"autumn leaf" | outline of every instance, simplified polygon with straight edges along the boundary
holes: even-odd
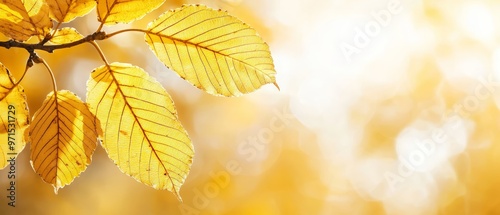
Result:
[[[268,46],[260,37],[255,30],[226,12],[214,10],[203,5],[188,5],[176,10],[166,12],[148,25],[145,39],[156,56],[168,67],[172,69],[183,78],[197,87],[211,94],[226,96],[238,96],[255,90],[268,83],[275,83],[275,74],[274,65]]]
[[[29,122],[29,113],[27,105],[26,98],[23,88],[19,85],[15,86],[15,81],[8,70],[0,63],[0,143],[0,169],[5,168],[9,163],[7,161],[13,158],[15,159],[20,152],[24,149],[27,139],[24,134]]]
[[[60,23],[69,22],[75,19],[75,18],[83,16],[89,13],[96,5],[95,0],[46,0],[46,1],[50,8],[50,17]]]
[[[143,17],[148,13],[157,8],[165,2],[164,0],[145,0],[141,1],[135,0],[97,0],[97,8],[98,18],[99,22],[103,23],[107,25],[113,25],[119,23],[128,23]]]
[[[65,44],[77,41],[84,38],[84,36],[77,32],[77,30],[73,28],[69,27],[64,27],[66,28],[59,29],[55,32],[54,36],[50,39],[50,42],[54,44]]]
[[[87,100],[92,111],[100,121],[104,133],[102,144],[109,156],[123,172],[141,182],[156,189],[166,189],[172,192],[180,199],[179,191],[189,171],[194,153],[192,144],[185,130],[179,120],[172,100],[163,87],[143,70],[129,64],[113,63],[109,66],[101,66],[93,71],[87,85]]]
[[[0,0],[0,32],[6,36],[19,41],[27,41],[31,36],[38,35],[39,39],[43,39],[50,31],[52,26],[52,22],[49,17],[49,8],[45,1],[35,0]]]
[[[99,127],[96,127],[95,118],[86,105],[75,95],[68,91],[58,91],[57,93],[51,92],[47,97],[40,108],[35,114],[33,118],[33,122],[29,132],[32,140],[31,145],[31,163],[33,168],[45,182],[53,185],[56,193],[58,189],[70,184],[80,173],[84,171],[91,162],[91,157],[97,145],[97,139]]]

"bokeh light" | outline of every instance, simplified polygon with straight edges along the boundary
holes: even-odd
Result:
[[[498,134],[500,111],[500,2],[492,0],[376,0],[372,1],[318,0],[308,2],[303,0],[247,1],[243,0],[193,1],[171,1],[134,24],[103,29],[110,32],[131,26],[141,28],[165,11],[187,3],[199,3],[227,10],[256,29],[269,44],[274,58],[280,91],[268,84],[252,94],[236,98],[223,98],[211,96],[195,88],[164,67],[149,50],[140,33],[124,34],[99,43],[109,60],[131,63],[143,68],[158,80],[173,97],[182,122],[193,141],[196,153],[192,169],[181,191],[183,202],[178,202],[173,194],[144,186],[119,171],[102,149],[98,148],[88,169],[68,187],[62,188],[56,196],[51,186],[42,182],[30,167],[28,147],[19,155],[17,166],[17,208],[8,208],[5,196],[7,184],[6,170],[0,171],[0,214],[242,214],[277,215],[308,214],[500,214],[500,138]],[[85,99],[85,84],[90,72],[102,63],[92,46],[84,44],[73,49],[59,50],[53,54],[41,53],[56,73],[60,89],[69,89]],[[42,66],[35,66],[23,82],[32,114],[38,109],[50,89],[50,80]],[[0,48],[0,60],[18,78],[22,72],[27,55],[24,50]],[[98,26],[94,11],[89,16],[77,19],[72,25],[85,34],[92,33]]]

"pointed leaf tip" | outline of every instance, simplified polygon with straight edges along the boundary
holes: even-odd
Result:
[[[194,151],[193,146],[186,131],[179,120],[173,101],[162,86],[141,68],[123,63],[112,63],[108,66],[101,66],[93,71],[87,85],[87,101],[92,112],[97,116],[103,129],[102,146],[121,171],[144,184],[160,190],[169,190],[180,199],[179,191],[191,167]]]
[[[278,84],[276,83],[278,82],[273,82],[274,86],[278,89],[279,92],[280,90],[280,88]]]
[[[68,185],[85,170],[90,163],[92,155],[97,145],[96,125],[94,123],[94,117],[85,104],[75,95],[68,91],[65,90],[49,93],[39,110],[33,115],[33,122],[30,128],[30,134],[32,138],[30,156],[32,167],[40,176],[43,181],[52,185],[56,194],[58,193],[58,189]]]

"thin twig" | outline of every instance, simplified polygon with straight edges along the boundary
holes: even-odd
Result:
[[[52,53],[56,50],[61,49],[70,48],[84,43],[91,42],[98,40],[104,40],[113,36],[126,32],[137,32],[148,33],[148,30],[138,29],[124,29],[108,34],[104,33],[106,32],[100,31],[96,32],[81,39],[70,43],[65,44],[53,45],[45,45],[55,34],[56,29],[52,35],[47,35],[40,43],[34,44],[25,43],[13,40],[5,41],[0,41],[0,47],[3,47],[7,49],[14,48],[12,47],[18,48],[22,48],[26,50],[30,53],[33,53],[34,50],[41,50],[47,52]]]
[[[90,35],[89,35],[84,38],[80,39],[80,40],[65,44],[57,45],[46,45],[41,43],[35,44],[29,44],[21,42],[15,41],[16,40],[2,41],[0,43],[0,47],[3,47],[9,49],[13,47],[26,49],[30,53],[34,50],[40,50],[45,51],[51,53],[55,50],[68,48],[79,45],[84,43],[93,41],[106,39],[106,33],[104,32],[96,32]]]

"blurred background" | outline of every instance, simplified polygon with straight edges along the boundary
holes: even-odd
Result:
[[[30,167],[28,145],[17,160],[17,196],[15,209],[6,207],[7,170],[0,171],[0,214],[242,214],[256,215],[303,214],[500,214],[500,138],[498,134],[500,93],[500,2],[492,0],[378,0],[366,1],[320,0],[311,1],[295,0],[236,0],[192,1],[172,0],[140,21],[103,29],[108,32],[130,27],[142,28],[165,11],[187,3],[200,3],[225,10],[254,27],[269,44],[274,58],[280,91],[268,84],[252,94],[236,98],[223,98],[211,96],[195,88],[164,67],[152,54],[140,33],[123,34],[99,43],[110,62],[126,62],[142,67],[163,84],[172,96],[183,124],[192,138],[196,153],[191,171],[181,191],[182,203],[170,192],[154,190],[121,173],[100,147],[95,151],[92,164],[73,183],[54,194],[52,186],[44,183]],[[56,74],[59,88],[71,90],[84,99],[89,71],[103,64],[92,46],[85,44],[75,48],[57,51],[53,54],[38,52],[49,63]],[[51,89],[50,79],[43,67],[37,64],[28,73],[22,84],[26,90],[31,114],[35,113]],[[28,56],[24,50],[0,48],[0,60],[19,79]],[[93,33],[98,26],[95,11],[69,24],[85,35]]]

